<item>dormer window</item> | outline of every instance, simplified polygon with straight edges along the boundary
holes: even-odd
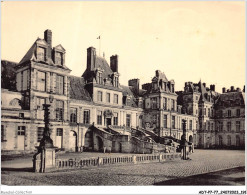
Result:
[[[113,79],[113,85],[114,87],[118,87],[119,79],[118,77],[114,76]]]
[[[37,50],[37,59],[40,61],[45,61],[46,57],[46,49],[42,47],[38,47]]]
[[[97,76],[96,81],[98,84],[103,84],[102,72],[97,72]]]
[[[61,52],[56,52],[55,55],[55,63],[61,65],[63,65],[63,53]]]

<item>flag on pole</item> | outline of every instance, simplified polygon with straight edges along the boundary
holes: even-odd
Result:
[[[99,37],[96,38],[99,39],[100,39],[100,35]]]

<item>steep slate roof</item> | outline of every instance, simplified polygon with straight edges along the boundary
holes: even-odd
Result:
[[[34,57],[36,60],[35,54],[34,56],[37,46],[36,45],[36,41],[40,40],[39,39],[39,37],[33,44],[31,47],[19,63],[20,64],[22,64],[26,62],[31,61]]]
[[[97,56],[96,55],[96,60],[95,62],[96,66],[94,67],[98,68],[102,68],[104,71],[102,74],[103,78],[109,77],[107,76],[113,74],[113,72],[110,67],[105,58]]]
[[[1,63],[1,88],[8,89],[12,91],[16,91],[16,76],[15,67],[18,63],[5,60],[2,60]]]
[[[243,92],[229,92],[221,94],[220,95],[215,105],[215,107],[219,107],[223,106],[225,107],[242,106],[240,105],[244,106],[245,104],[245,93]]]
[[[25,62],[30,62],[31,60],[35,60],[36,62],[37,58],[36,53],[37,47],[37,43],[43,45],[45,45],[49,47],[48,43],[43,39],[39,38],[37,38],[37,39],[33,44],[29,50],[27,52],[19,63],[20,64],[27,63]],[[55,63],[54,63],[52,58],[48,58],[45,63],[51,65],[55,66]],[[61,44],[60,44],[53,48],[57,48],[63,51],[65,51],[65,50],[62,46]],[[67,66],[63,65],[59,65],[58,67],[64,69],[70,70]],[[52,48],[49,48],[51,49],[46,51],[47,52],[52,52]],[[52,56],[51,54],[50,56]]]
[[[70,89],[70,98],[72,99],[81,100],[92,101],[92,100],[88,92],[85,88],[85,82],[83,78],[81,77],[70,76],[69,78],[70,86],[69,91]]]
[[[108,79],[111,74],[112,76],[113,72],[110,67],[105,58],[98,56],[96,56],[95,59],[95,71],[98,68],[104,69],[103,70],[102,76],[103,80],[104,78]],[[94,76],[94,73],[91,71],[86,69],[83,74],[82,77],[84,77],[86,79],[92,76]]]
[[[126,106],[137,107],[138,107],[135,101],[133,92],[132,92],[130,88],[133,88],[128,86],[122,86],[121,84],[123,96],[129,96],[130,97],[129,104]]]

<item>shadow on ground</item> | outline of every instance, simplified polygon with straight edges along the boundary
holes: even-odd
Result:
[[[245,167],[238,167],[236,168],[228,169],[220,171],[203,174],[196,175],[187,177],[169,180],[155,183],[154,185],[170,185],[168,186],[175,185],[224,185],[245,185]]]
[[[4,171],[21,172],[33,172],[33,168],[32,167],[22,168],[9,168],[5,167],[7,168],[1,168],[2,173]]]

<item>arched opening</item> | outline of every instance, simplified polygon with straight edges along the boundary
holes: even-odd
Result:
[[[70,132],[69,141],[69,150],[75,152],[79,151],[78,150],[77,147],[78,149],[77,144],[77,133],[75,131],[71,130]]]
[[[230,146],[231,146],[231,136],[229,134],[227,137],[227,145]]]
[[[89,151],[93,149],[93,132],[91,131],[87,131],[85,135],[85,140],[84,147],[85,151]]]
[[[236,137],[236,146],[239,147],[240,145],[240,138],[238,134]]]
[[[97,136],[96,137],[96,148],[94,148],[98,151],[103,152],[104,151],[103,146],[103,142],[101,137]]]
[[[189,137],[189,142],[193,143],[193,136],[191,134]]]
[[[222,136],[219,135],[219,146],[222,146],[223,145],[223,141]]]

